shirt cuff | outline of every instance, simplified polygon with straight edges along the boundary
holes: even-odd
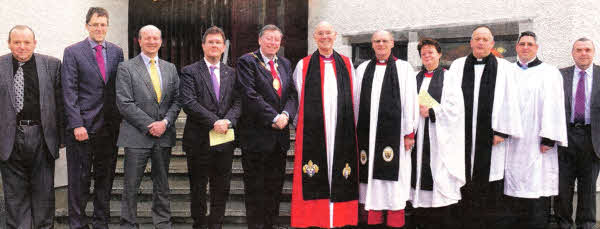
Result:
[[[406,137],[409,138],[414,139],[414,133],[414,132],[407,135],[405,135],[405,139]]]
[[[435,123],[436,119],[435,114],[435,112],[433,108],[429,108],[428,112],[429,118],[431,122]]]
[[[495,136],[496,135],[500,137],[505,138],[505,139],[509,137],[509,135],[499,132],[495,131],[493,132]]]
[[[542,138],[541,143],[543,145],[550,147],[554,147],[555,143],[555,141],[547,138]]]
[[[168,126],[169,124],[169,122],[166,118],[161,121],[165,122],[165,125]]]
[[[272,121],[272,123],[276,123],[277,119],[279,118],[281,114],[277,114],[279,115],[276,115]]]

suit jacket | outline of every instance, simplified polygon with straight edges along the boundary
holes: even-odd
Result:
[[[74,44],[68,47],[64,50],[62,70],[62,83],[65,106],[66,122],[67,131],[72,131],[72,129],[79,127],[85,127],[89,133],[96,133],[105,125],[111,128],[110,132],[118,131],[119,124],[121,119],[116,105],[115,84],[118,64],[124,60],[123,53],[121,48],[110,42],[106,42],[106,73],[107,81],[105,84],[95,57],[89,43],[88,38],[82,41]]]
[[[590,121],[592,136],[592,143],[597,157],[600,158],[600,66],[593,63],[593,72],[592,89],[590,97]],[[574,65],[572,66],[560,69],[560,71],[563,77],[563,81],[565,97],[565,103],[566,121],[569,125],[571,118],[571,106],[573,106],[572,102],[573,84],[573,78],[575,67]]]
[[[239,90],[242,94],[242,115],[240,118],[240,142],[243,149],[253,152],[258,152],[269,151],[273,149],[273,145],[279,143],[282,150],[288,150],[290,145],[289,132],[289,124],[284,130],[275,130],[271,126],[276,115],[286,111],[289,115],[289,123],[291,124],[296,114],[298,104],[296,89],[292,74],[292,70],[290,62],[285,57],[278,56],[278,70],[282,85],[282,96],[280,98],[273,86],[273,77],[263,61],[261,53],[258,50],[253,53],[249,53],[242,56],[238,59],[236,74],[237,72]]]
[[[62,91],[61,89],[60,78],[61,64],[59,59],[41,54],[34,53],[38,77],[40,94],[40,102],[41,124],[43,131],[44,141],[47,146],[50,153],[55,159],[59,157],[59,145],[63,143],[64,124]],[[0,57],[0,126],[2,126],[2,131],[0,131],[0,160],[5,161],[9,159],[15,142],[15,136],[17,129],[17,121],[16,112],[13,105],[14,91],[14,74],[13,69],[12,54],[8,54]]]
[[[161,59],[158,60],[162,81],[161,102],[157,103],[157,97],[152,82],[141,55],[139,55],[134,58],[119,64],[118,69],[116,86],[117,106],[120,113],[123,119],[119,133],[117,145],[122,147],[139,148],[150,148],[157,144],[161,147],[171,147],[175,145],[176,134],[175,123],[180,110],[180,106],[178,101],[179,85],[179,79],[176,68],[173,64]],[[150,134],[147,126],[156,121],[160,121],[167,118],[168,123],[167,128],[161,137],[155,137]]]
[[[236,80],[236,76],[233,68],[221,63],[219,67],[220,71],[220,89],[219,102],[217,102],[209,69],[203,59],[185,67],[181,70],[180,97],[180,102],[183,109],[187,116],[183,137],[183,146],[185,151],[193,146],[207,144],[209,140],[208,135],[209,131],[213,128],[216,121],[222,119],[228,119],[236,130],[237,128],[237,123],[241,110],[241,101],[238,93],[235,89]]]

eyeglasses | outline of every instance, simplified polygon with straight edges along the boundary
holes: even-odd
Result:
[[[86,24],[89,26],[95,28],[104,28],[108,27],[108,24],[102,24],[97,23],[93,24]]]

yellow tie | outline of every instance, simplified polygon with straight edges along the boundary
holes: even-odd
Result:
[[[161,103],[160,102],[161,98],[161,93],[160,80],[156,65],[154,59],[151,59],[150,62],[150,73],[151,79],[155,92],[157,96],[157,102]]]

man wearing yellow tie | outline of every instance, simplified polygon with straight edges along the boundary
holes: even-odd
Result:
[[[124,177],[124,188],[121,206],[121,228],[136,228],[137,204],[137,195],[141,181],[148,159],[151,159],[153,188],[153,203],[152,207],[154,227],[162,229],[171,228],[168,177],[168,172],[171,149],[175,144],[176,131],[174,125],[180,109],[178,101],[179,78],[175,66],[171,63],[159,59],[157,55],[162,43],[161,32],[158,28],[152,25],[146,25],[139,30],[138,39],[142,52],[134,58],[120,64],[118,69],[116,86],[117,106],[123,118],[117,145],[125,148]]]

